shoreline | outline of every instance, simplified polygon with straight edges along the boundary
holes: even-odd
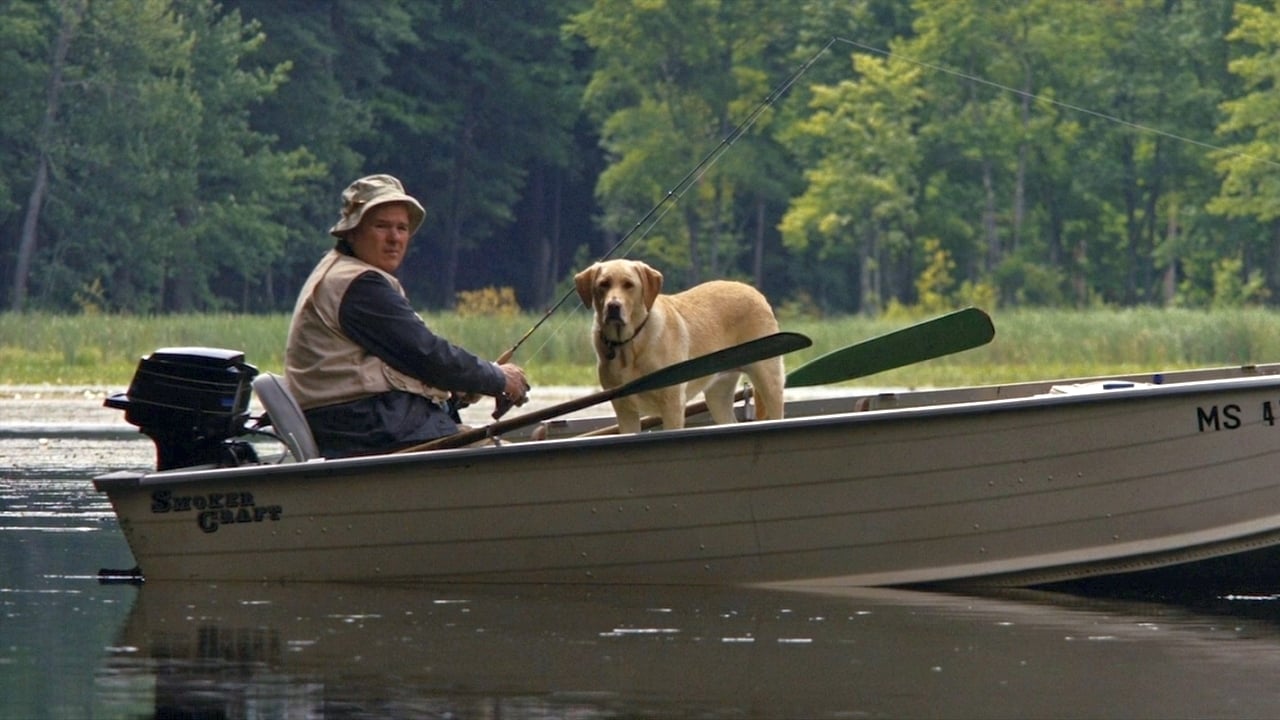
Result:
[[[128,388],[76,385],[50,385],[0,385],[0,438],[19,433],[26,436],[41,428],[76,427],[86,426],[107,428],[117,427],[136,432],[137,428],[126,421],[123,412],[103,405],[110,395],[126,392]],[[535,388],[526,406],[512,410],[508,415],[554,405],[595,392],[594,388],[567,386]],[[488,399],[462,410],[463,422],[482,425],[492,421],[493,401]],[[613,413],[607,402],[565,416],[582,417]],[[251,396],[249,406],[250,416],[259,415],[264,411],[256,396]]]
[[[78,385],[48,385],[0,385],[0,438],[49,434],[62,434],[79,431],[104,432],[114,435],[124,431],[136,434],[137,428],[126,421],[123,412],[103,406],[108,395],[125,392],[127,388]],[[508,417],[574,400],[599,391],[596,386],[548,386],[534,388],[526,405],[509,411]],[[800,399],[825,396],[875,393],[902,390],[897,388],[826,386],[787,389],[787,399]],[[463,410],[461,414],[465,423],[480,426],[492,422],[493,401],[488,398]],[[563,415],[577,418],[586,417],[613,416],[612,406],[607,401]],[[256,397],[250,397],[250,416],[260,415],[264,410]]]

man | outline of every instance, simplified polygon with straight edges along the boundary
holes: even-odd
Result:
[[[304,412],[322,455],[332,458],[391,451],[457,432],[460,419],[450,403],[453,395],[494,395],[516,405],[523,404],[529,387],[524,371],[519,366],[486,361],[434,334],[411,307],[395,273],[403,261],[410,239],[425,217],[423,206],[391,175],[373,175],[355,181],[342,193],[343,207],[338,221],[329,232],[337,238],[336,246],[321,259],[302,288],[294,310],[285,351],[285,380]]]

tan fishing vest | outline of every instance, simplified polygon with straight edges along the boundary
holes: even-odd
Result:
[[[303,410],[346,402],[393,390],[399,390],[424,396],[438,402],[445,402],[450,394],[396,370],[346,336],[341,329],[339,311],[343,296],[356,277],[371,270],[379,273],[403,296],[403,288],[395,277],[356,258],[332,250],[323,257],[302,288],[294,310],[286,346],[285,373],[289,388]]]

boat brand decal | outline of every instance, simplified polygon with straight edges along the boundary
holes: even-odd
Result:
[[[282,505],[257,505],[252,493],[245,492],[214,493],[177,496],[165,489],[152,492],[151,512],[155,514],[192,512],[200,529],[207,533],[214,533],[222,526],[248,522],[279,521],[283,512]]]

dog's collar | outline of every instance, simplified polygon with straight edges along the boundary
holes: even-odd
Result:
[[[631,342],[641,331],[645,326],[651,314],[646,314],[643,320],[636,328],[631,337],[621,341],[616,341],[605,338],[603,332],[600,333],[600,339],[606,347],[606,359],[611,360],[616,358],[618,349]]]

